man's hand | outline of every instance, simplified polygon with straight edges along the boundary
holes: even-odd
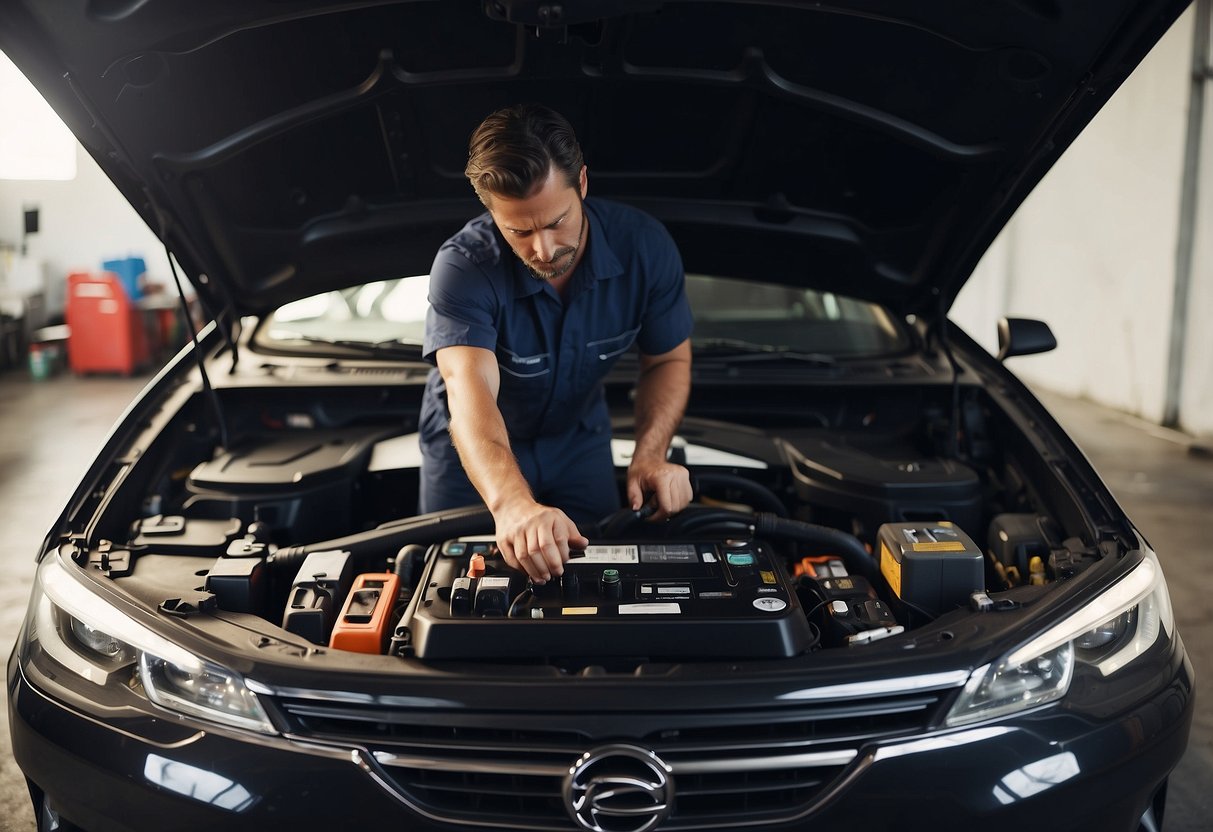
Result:
[[[510,505],[494,513],[497,546],[509,566],[525,571],[535,584],[545,584],[553,575],[562,576],[564,563],[568,560],[570,545],[576,548],[585,548],[589,542],[579,531],[570,518],[561,510],[529,500]]]
[[[645,495],[651,493],[655,498],[657,510],[651,518],[655,520],[663,519],[678,513],[688,505],[693,496],[688,470],[682,466],[662,460],[647,461],[634,459],[629,467],[627,483],[627,496],[633,512],[639,510],[645,501]]]
[[[654,496],[657,508],[652,519],[664,519],[680,511],[688,505],[693,495],[688,472],[685,468],[667,461],[668,448],[684,412],[690,389],[691,344],[689,338],[667,353],[656,355],[640,354],[640,372],[635,393],[636,444],[627,479],[627,497],[633,511],[638,511],[644,503],[646,493]]]

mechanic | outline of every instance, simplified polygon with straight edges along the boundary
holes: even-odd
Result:
[[[628,469],[626,493],[633,511],[655,503],[654,520],[678,513],[693,495],[687,469],[667,461],[668,446],[683,415],[689,393],[692,321],[680,256],[671,237],[657,220],[631,207],[587,197],[587,169],[571,124],[558,113],[538,105],[518,105],[491,114],[472,134],[465,173],[487,211],[469,222],[440,248],[431,270],[424,356],[437,365],[428,378],[420,419],[422,462],[419,507],[422,513],[483,502],[493,515],[498,546],[509,566],[524,570],[536,584],[562,574],[570,549],[589,545],[576,524],[589,524],[619,509],[610,443],[611,429],[602,378],[634,341],[639,349],[639,374],[635,392],[635,450]]]

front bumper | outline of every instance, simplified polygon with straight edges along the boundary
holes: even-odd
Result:
[[[1179,640],[1151,695],[1111,719],[1092,720],[1052,707],[985,725],[868,745],[802,817],[750,828],[770,830],[862,828],[866,831],[981,827],[984,832],[1041,827],[1053,830],[1132,830],[1185,749],[1194,707],[1192,670]],[[401,830],[508,829],[515,825],[506,816],[489,826],[448,823],[429,817],[387,786],[358,750],[202,728],[187,722],[158,732],[154,741],[118,721],[72,708],[43,692],[10,659],[8,684],[13,752],[24,774],[63,817],[92,832],[163,829],[188,830],[340,829],[389,827]],[[680,829],[676,813],[660,829]],[[571,819],[562,828],[578,829]]]

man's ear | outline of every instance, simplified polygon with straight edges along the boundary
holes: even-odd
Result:
[[[586,198],[588,191],[587,166],[583,165],[581,168],[579,175],[579,188],[582,199]]]

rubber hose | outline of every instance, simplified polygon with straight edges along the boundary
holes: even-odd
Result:
[[[785,505],[773,491],[760,483],[738,475],[720,472],[696,472],[695,477],[696,493],[702,495],[704,485],[714,485],[744,491],[756,504],[753,508],[770,512],[782,517],[787,517],[787,510]]]
[[[307,555],[314,552],[334,550],[349,551],[355,560],[386,551],[393,552],[408,544],[428,544],[470,534],[481,534],[493,531],[494,523],[491,513],[483,506],[471,506],[420,515],[389,523],[373,529],[340,538],[303,545],[282,548],[268,557],[267,562],[273,572],[297,570]]]
[[[877,576],[876,562],[861,541],[853,535],[828,527],[777,516],[769,513],[759,513],[754,516],[755,535],[759,537],[769,536],[791,539],[829,549],[829,554],[837,554],[850,572],[860,574],[874,582]]]

